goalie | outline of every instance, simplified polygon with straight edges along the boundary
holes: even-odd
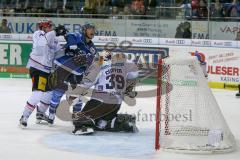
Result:
[[[137,132],[136,121],[136,117],[128,114],[117,114],[120,108],[124,95],[134,98],[137,94],[133,89],[136,83],[136,79],[138,76],[137,68],[135,64],[126,62],[126,58],[124,54],[117,54],[114,56],[109,52],[105,50],[99,53],[100,61],[102,61],[102,65],[94,64],[91,66],[85,75],[81,84],[80,93],[85,94],[87,89],[94,85],[94,89],[90,101],[87,102],[82,111],[73,114],[73,123],[75,127],[72,133],[77,135],[93,133],[95,129],[96,130],[104,131],[123,132]]]

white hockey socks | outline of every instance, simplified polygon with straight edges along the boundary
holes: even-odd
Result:
[[[40,102],[37,107],[38,112],[43,113],[45,113],[47,110],[50,104],[50,103],[52,96],[52,92],[50,91],[48,92],[44,92],[40,100]]]
[[[27,102],[23,112],[24,119],[25,117],[26,119],[27,120],[34,110],[39,102],[41,97],[43,93],[42,91],[33,91],[30,97]]]

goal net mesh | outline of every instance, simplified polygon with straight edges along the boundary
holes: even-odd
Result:
[[[160,149],[171,150],[177,152],[196,152],[201,153],[228,152],[234,150],[235,146],[235,142],[234,137],[231,132],[210,89],[204,76],[198,61],[193,57],[190,57],[186,59],[175,59],[169,58],[165,60],[161,60],[158,66],[158,84],[157,103],[156,134],[155,149]]]

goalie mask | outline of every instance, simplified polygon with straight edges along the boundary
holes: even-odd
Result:
[[[99,52],[99,56],[101,60],[102,59],[105,61],[111,60],[111,56],[112,58],[111,53],[111,52],[107,50],[102,50],[104,51]]]
[[[126,55],[123,53],[116,53],[114,54],[113,54],[111,59],[112,61],[112,63],[125,63],[127,59]]]

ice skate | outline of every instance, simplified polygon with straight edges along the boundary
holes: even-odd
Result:
[[[43,124],[48,123],[48,116],[43,113],[39,112],[37,112],[36,115],[36,124]]]
[[[235,94],[236,98],[240,98],[240,85],[238,85],[238,91],[239,91],[236,95]]]
[[[235,98],[240,98],[240,92],[235,95],[237,97]]]
[[[55,116],[55,114],[51,114],[51,112],[47,118],[48,125],[51,127],[52,125],[53,127]]]
[[[75,127],[73,131],[71,132],[75,135],[89,135],[94,133],[94,129],[91,127],[81,126],[83,127]]]
[[[52,119],[48,118],[47,123],[48,121],[48,126],[51,126],[49,127],[53,126],[54,122],[54,119]]]
[[[23,129],[27,127],[27,119],[23,116],[21,116],[20,120],[19,127]]]

